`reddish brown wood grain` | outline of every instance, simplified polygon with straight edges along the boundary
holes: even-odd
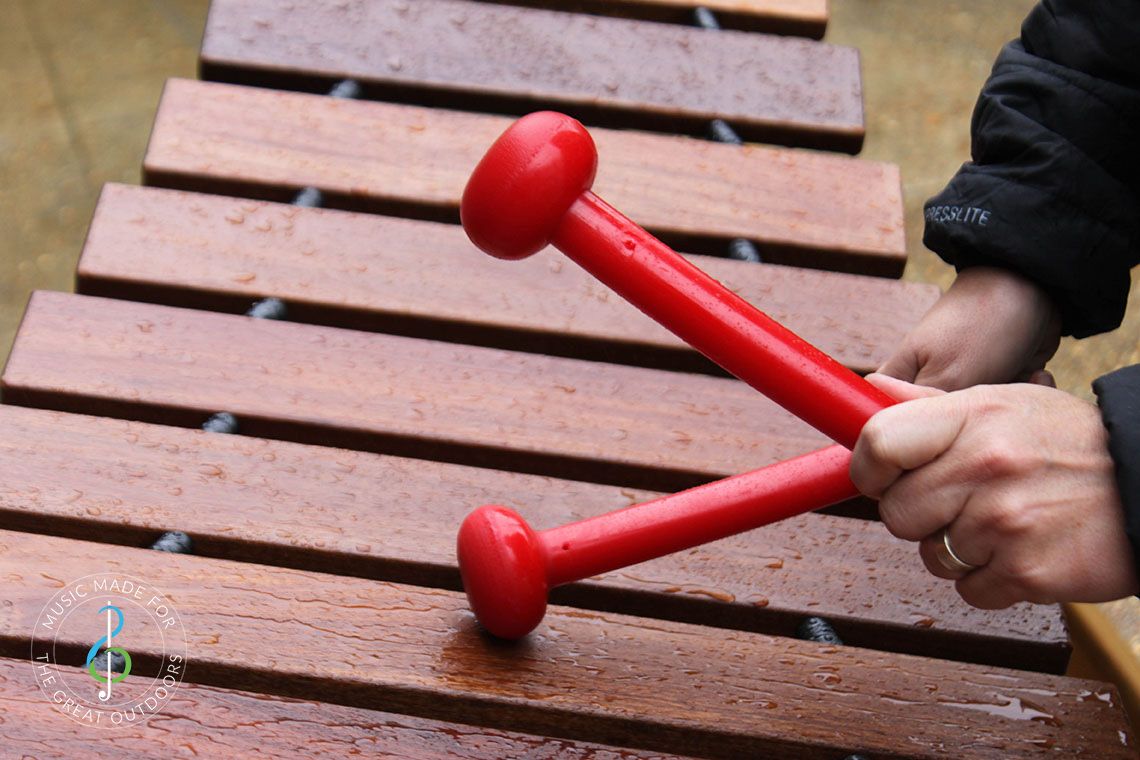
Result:
[[[1095,682],[813,643],[699,626],[553,607],[542,629],[514,646],[490,641],[477,631],[461,593],[126,548],[107,553],[105,545],[0,531],[0,575],[5,578],[5,614],[0,617],[0,648],[6,656],[25,651],[39,609],[63,583],[94,572],[128,573],[164,593],[177,610],[187,633],[186,680],[211,685],[240,683],[249,690],[357,706],[380,706],[390,711],[560,737],[710,757],[835,758],[855,749],[875,756],[935,758],[952,751],[957,758],[1032,757],[1049,748],[1057,755],[1096,758],[1134,757],[1130,730],[1112,687]],[[157,653],[156,625],[119,642],[140,656]],[[81,657],[90,644],[60,631],[57,651]]]
[[[464,515],[488,502],[512,506],[540,530],[602,513],[656,496],[649,492],[370,454],[0,405],[0,473],[0,523],[1,527],[147,547],[162,532],[175,529],[191,534],[198,554],[460,590],[455,560],[455,534]],[[961,602],[950,585],[924,573],[914,545],[895,539],[878,523],[825,515],[808,515],[557,590],[555,599],[577,606],[788,635],[805,616],[825,616],[852,645],[1063,673],[1070,651],[1058,607],[1022,605],[1000,612],[980,611]]]
[[[321,96],[175,79],[167,82],[145,159],[144,174],[147,184],[288,201],[301,186],[322,188],[330,206],[456,221],[461,193],[473,167],[511,120],[500,117],[375,102],[345,101]],[[677,248],[698,253],[721,251],[730,238],[756,240],[767,261],[890,276],[900,276],[906,260],[902,204],[898,167],[839,156],[750,145],[733,146],[675,136],[592,128],[601,158],[595,190],[624,213]]]
[[[566,0],[507,0],[506,4],[611,15],[690,25],[694,23],[694,10],[701,6],[711,9],[722,27],[727,28],[804,36],[818,39],[823,37],[829,18],[827,0]]]
[[[627,760],[678,757],[524,734],[311,701],[186,683],[180,685],[156,717],[102,730],[65,717],[39,690],[31,662],[0,657],[0,728],[4,736],[4,753],[9,757],[70,760],[87,759],[122,760],[126,746],[131,758],[167,758],[173,756],[225,759],[238,757],[291,758],[321,754],[338,757],[361,755],[373,758],[415,758],[419,760],[502,760],[509,757],[587,760]],[[133,687],[129,678],[117,687],[125,692]]]
[[[824,446],[827,440],[738,380],[535,355],[318,326],[303,325],[44,291],[33,295],[0,382],[4,402],[194,426],[214,412],[226,410],[240,417],[245,433],[667,491],[764,465]]]
[[[479,253],[457,226],[141,187],[105,185],[79,262],[77,288],[82,293],[242,313],[254,299],[275,295],[289,303],[293,320],[637,365],[718,373],[718,368],[553,249],[521,262],[502,262]],[[859,372],[877,369],[939,295],[936,287],[917,283],[695,256],[694,263],[808,341]]]
[[[407,0],[356,0],[337,4],[301,3],[289,8],[271,0],[213,0],[207,22],[200,57],[202,78],[246,84],[325,90],[339,79],[352,78],[376,98],[465,109],[518,113],[553,108],[598,125],[702,134],[711,119],[727,119],[744,139],[859,152],[864,132],[859,59],[857,50],[801,39],[696,28],[456,0],[411,3]]]
[[[345,706],[194,684],[181,684],[156,717],[102,730],[65,717],[39,690],[30,662],[0,657],[0,724],[6,757],[71,760],[76,758],[122,760],[124,753],[133,758],[191,757],[196,758],[286,758],[322,754],[346,757],[359,754],[371,758],[415,758],[425,760],[501,760],[508,758],[623,760],[679,757],[542,736],[536,736]],[[126,691],[132,687],[129,679],[118,687]]]

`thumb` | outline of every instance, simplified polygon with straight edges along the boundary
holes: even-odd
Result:
[[[1028,382],[1033,384],[1056,388],[1056,381],[1052,373],[1046,370],[1039,370],[1029,375]]]
[[[878,372],[867,375],[865,379],[874,386],[901,402],[916,399],[942,395],[946,393],[940,389],[913,384],[888,375]]]
[[[866,495],[876,499],[905,472],[916,469],[934,460],[951,447],[963,429],[967,416],[965,406],[958,395],[940,393],[916,398],[885,409],[874,415],[864,427],[853,451],[850,476],[857,488]]]
[[[892,355],[875,373],[901,379],[907,381],[914,381],[920,369],[918,357],[914,351],[904,348]]]

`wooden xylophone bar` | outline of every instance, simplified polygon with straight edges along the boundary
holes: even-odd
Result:
[[[553,257],[497,266],[476,251],[454,225],[460,191],[475,162],[517,109],[557,107],[586,118],[603,154],[598,189],[736,291],[861,373],[874,369],[937,296],[932,288],[890,280],[905,264],[898,171],[888,165],[804,150],[693,140],[700,124],[720,118],[747,137],[854,150],[863,133],[856,52],[808,40],[670,26],[699,7],[683,0],[626,0],[603,9],[622,18],[549,10],[602,11],[590,3],[365,0],[279,6],[255,0],[215,0],[203,48],[203,73],[229,82],[170,81],[161,101],[143,173],[149,187],[105,187],[77,272],[77,294],[36,293],[0,382],[0,570],[7,581],[0,623],[0,680],[9,746],[37,755],[96,756],[114,745],[39,703],[28,646],[41,607],[66,582],[96,571],[140,576],[167,594],[187,630],[186,680],[158,714],[125,728],[137,753],[294,756],[316,752],[443,757],[912,757],[1133,756],[1131,730],[1111,686],[1062,676],[1071,651],[1059,609],[1024,605],[996,613],[968,608],[856,502],[839,514],[814,514],[558,589],[543,627],[517,645],[491,640],[477,628],[460,591],[453,541],[462,516],[481,503],[505,503],[544,529],[803,453],[827,441],[709,364],[583,273]],[[752,0],[721,16],[733,28],[823,33],[818,0]],[[469,56],[510,46],[503,24],[561,52],[519,87],[517,61]],[[761,105],[741,99],[742,55],[785,57]],[[128,639],[140,676],[153,676],[162,642],[145,632]],[[829,619],[845,645],[798,640],[794,632],[812,615]],[[69,634],[56,641],[63,669],[82,667],[91,641]],[[753,244],[769,266],[710,257],[738,239]],[[145,549],[172,529],[191,536],[193,557]],[[238,436],[194,430],[217,411],[234,415]],[[262,299],[281,299],[285,321],[243,316]],[[646,60],[677,73],[675,83],[647,88]],[[619,38],[642,52],[636,66],[606,56]],[[585,73],[608,61],[613,81]]]

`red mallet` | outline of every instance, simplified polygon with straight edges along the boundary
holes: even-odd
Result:
[[[637,307],[725,369],[847,448],[853,447],[866,420],[894,400],[721,285],[590,192],[597,164],[596,146],[583,126],[571,117],[551,112],[538,112],[520,119],[500,136],[474,170],[461,200],[462,225],[473,242],[487,253],[503,259],[522,259],[551,244]]]
[[[551,243],[639,308],[726,369],[850,449],[868,418],[895,401],[720,285],[590,192],[598,160],[593,142],[580,123],[561,114],[543,112],[520,119],[499,138],[474,171],[463,196],[460,216],[474,244],[495,256],[510,259],[525,258]],[[477,618],[494,634],[511,639],[524,635],[542,620],[549,588],[673,552],[847,499],[858,493],[848,478],[850,455],[843,447],[832,447],[783,463],[562,528],[535,534],[519,516],[503,507],[487,506],[469,515],[459,531],[458,554],[464,586]]]
[[[817,452],[568,525],[536,532],[515,512],[503,506],[484,506],[471,513],[462,524],[458,539],[458,561],[466,593],[477,619],[491,634],[508,639],[520,638],[534,629],[544,617],[549,589],[732,535],[850,498],[856,492],[847,475],[851,453],[838,445]]]

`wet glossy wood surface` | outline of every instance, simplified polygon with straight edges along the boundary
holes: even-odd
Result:
[[[717,369],[687,345],[553,250],[521,262],[501,262],[480,253],[454,225],[113,184],[104,187],[79,263],[77,288],[82,293],[241,313],[256,299],[274,295],[288,302],[293,320],[646,366],[719,373]],[[939,295],[934,286],[869,277],[696,256],[691,259],[712,276],[817,347],[858,372],[877,369]]]
[[[368,95],[379,99],[520,114],[537,110],[559,110],[593,124],[702,135],[711,119],[725,119],[747,140],[859,152],[864,131],[859,59],[857,50],[803,39],[697,28],[457,0],[359,0],[335,4],[303,3],[288,7],[272,0],[213,0],[202,43],[200,69],[204,79],[325,91],[335,82],[350,77],[363,85]]]
[[[228,411],[240,417],[245,433],[665,491],[672,491],[822,448],[828,441],[738,380],[513,352],[417,339],[43,291],[32,297],[0,383],[3,402],[197,427],[213,412]]]
[[[502,504],[518,510],[539,530],[614,510],[656,496],[649,492],[370,454],[0,405],[0,471],[9,474],[0,487],[0,519],[5,527],[145,547],[166,530],[189,532],[197,554],[459,590],[454,531],[465,515],[482,504]],[[791,636],[804,616],[824,616],[851,645],[1063,673],[1070,651],[1058,607],[1021,605],[1007,611],[985,612],[964,605],[949,585],[923,573],[914,545],[892,538],[879,523],[826,515],[808,515],[612,573],[555,592],[556,603]]]
[[[477,631],[461,593],[126,548],[109,553],[104,545],[1,531],[0,568],[9,605],[0,619],[0,654],[24,653],[39,608],[66,582],[96,571],[143,577],[175,606],[187,633],[187,680],[211,685],[240,683],[250,690],[358,706],[382,705],[392,711],[444,720],[460,720],[498,728],[709,757],[835,758],[855,749],[874,756],[979,758],[1037,756],[1046,748],[1058,756],[1133,757],[1132,739],[1115,693],[1095,682],[812,643],[737,631],[720,631],[714,638],[706,627],[552,607],[542,628],[517,646],[492,642]],[[159,646],[151,625],[129,643],[141,660]],[[81,657],[90,644],[61,634],[56,650]]]
[[[820,39],[825,32],[829,17],[827,0],[505,0],[505,4],[570,11],[576,11],[693,25],[695,8],[704,7],[712,11],[721,27],[727,28],[797,35]]]
[[[183,757],[228,759],[237,757],[296,758],[299,753],[340,757],[359,755],[376,758],[415,758],[425,760],[502,760],[506,757],[585,760],[630,760],[679,757],[562,739],[556,739],[305,700],[187,683],[180,684],[158,718],[103,730],[65,716],[41,693],[29,661],[0,658],[0,700],[5,708],[0,720],[4,735],[4,752],[10,757],[69,760],[88,759],[122,760],[126,746],[131,758]],[[128,693],[137,687],[130,679],[118,685],[118,693]]]
[[[319,187],[330,206],[457,222],[459,197],[472,169],[495,138],[512,122],[503,117],[375,102],[346,101],[322,96],[175,79],[167,82],[145,159],[146,184],[288,201],[301,186]],[[755,240],[766,261],[898,277],[906,258],[899,174],[893,165],[807,151],[719,144],[683,137],[597,128],[591,130],[601,156],[595,190],[635,221],[680,250],[698,253],[721,252],[731,238]]]
[[[1056,609],[1025,606],[1006,613],[982,613],[957,602],[950,587],[924,574],[912,550],[874,523],[814,515],[562,589],[545,627],[522,647],[500,646],[480,636],[456,587],[451,541],[461,513],[479,501],[504,501],[542,528],[646,498],[644,491],[356,451],[0,406],[0,654],[25,659],[35,614],[63,582],[101,569],[142,576],[172,594],[191,636],[189,681],[162,715],[112,742],[60,719],[35,687],[28,662],[0,661],[0,727],[6,753],[66,757],[142,755],[361,754],[426,757],[655,757],[662,751],[731,758],[947,757],[1135,757],[1134,739],[1112,690],[1102,684],[991,667],[1059,669],[1068,650]],[[546,359],[295,325],[271,325],[209,315],[138,314],[131,305],[39,298],[5,399],[193,425],[220,407],[245,413],[246,432],[668,489],[786,456],[817,444],[724,385],[676,386],[656,375],[593,366],[575,373]],[[187,271],[154,270],[161,258],[135,258],[128,271],[88,269],[84,287],[112,287],[116,296],[235,311],[272,284],[303,320],[468,342],[509,330],[541,353],[573,353],[575,340],[629,352],[621,306],[544,258],[543,282],[576,294],[588,307],[566,310],[550,290],[534,336],[500,320],[505,296],[488,286],[446,319],[413,314],[405,292],[439,288],[456,269],[449,262],[404,282],[371,257],[382,237],[409,260],[458,250],[448,227],[334,212],[296,212],[249,200],[210,199],[160,224],[161,206],[117,217],[122,236],[92,238],[100,251],[167,247]],[[332,206],[454,223],[460,190],[477,157],[509,120],[456,112],[174,81],[162,106],[145,175],[153,183],[288,202],[300,186],[319,186]],[[898,276],[904,263],[900,185],[895,167],[803,151],[717,145],[682,138],[596,129],[603,162],[600,191],[682,251],[716,253],[737,236],[758,242],[767,261]],[[851,363],[873,367],[891,323],[890,296],[869,284],[850,300],[809,273],[763,269],[759,298],[786,303]],[[817,0],[708,0],[724,25],[819,36],[795,19]],[[509,0],[499,3],[683,22],[690,0]],[[854,648],[810,645],[786,637],[804,613],[828,615]],[[601,118],[647,119],[622,100],[633,80],[601,81],[603,106],[577,105]],[[137,550],[171,527],[193,532],[201,557],[181,557]],[[370,31],[350,61],[425,79],[404,57],[395,66]],[[326,85],[338,71],[317,51],[315,73],[268,74],[276,84]],[[480,108],[509,110],[539,97],[519,91],[455,97]],[[634,336],[648,354],[677,356],[679,347],[648,331]],[[323,293],[296,254],[326,268],[337,289]],[[677,29],[662,31],[659,40],[744,39]],[[91,639],[64,640],[62,651],[80,663]],[[790,297],[798,291],[829,302],[798,311]],[[387,74],[367,95],[407,88]],[[374,296],[376,268],[399,287]],[[130,640],[142,664],[155,642]],[[571,335],[552,347],[560,312]],[[253,34],[283,28],[259,15]],[[407,11],[423,15],[430,4],[407,0]],[[345,1],[324,8],[357,12],[363,6]],[[728,280],[742,267],[717,261]],[[583,17],[583,28],[616,22]]]

